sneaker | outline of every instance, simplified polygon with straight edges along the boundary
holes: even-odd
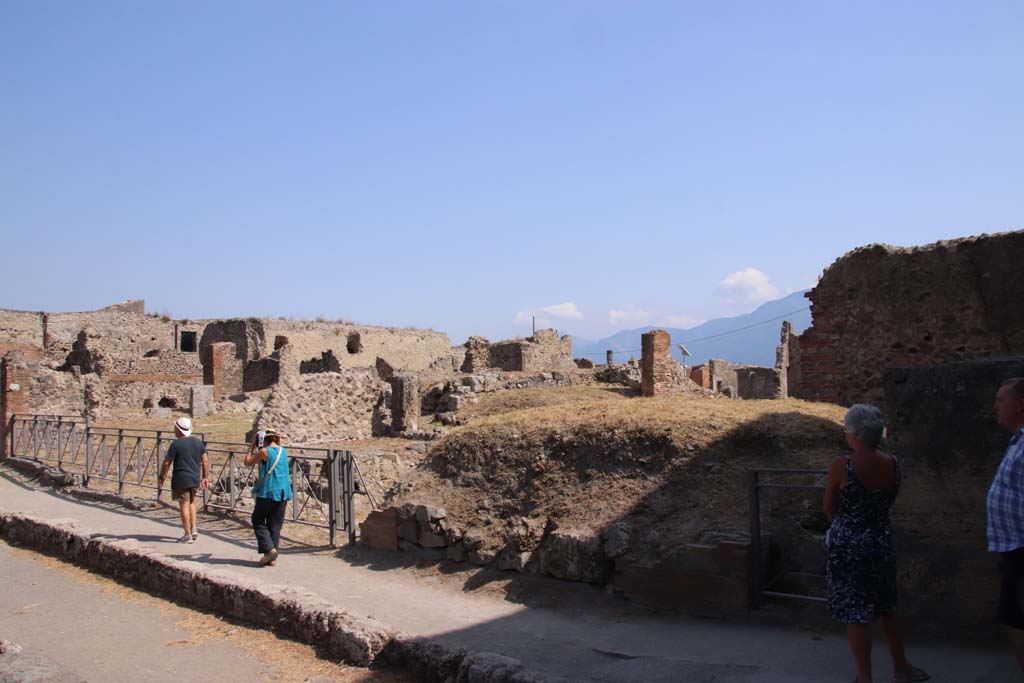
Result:
[[[198,539],[199,535],[198,529],[194,528],[192,532],[191,536],[193,540],[194,541]]]
[[[271,549],[265,553],[260,560],[260,564],[265,565],[270,565],[274,563],[278,555],[278,551],[275,549]]]
[[[186,534],[177,540],[178,543],[185,543],[190,544],[194,543],[193,538],[190,534]]]

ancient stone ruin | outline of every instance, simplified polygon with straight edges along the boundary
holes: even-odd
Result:
[[[859,401],[882,402],[885,369],[896,367],[919,367],[957,361],[1024,354],[1024,284],[1019,275],[1024,252],[1024,230],[944,241],[919,247],[901,248],[878,244],[857,248],[834,261],[808,295],[814,323],[798,337],[783,331],[788,392],[792,396],[847,405]]]

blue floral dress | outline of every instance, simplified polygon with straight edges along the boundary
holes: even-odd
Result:
[[[897,605],[896,562],[889,511],[899,491],[902,476],[900,462],[894,456],[895,474],[893,485],[885,490],[875,491],[867,490],[857,477],[848,453],[846,459],[848,483],[840,492],[838,511],[827,534],[827,598],[833,617],[844,624],[868,624],[872,612],[877,615],[893,615]]]

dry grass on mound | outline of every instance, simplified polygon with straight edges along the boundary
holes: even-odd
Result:
[[[454,431],[435,445],[424,465],[409,478],[414,488],[402,499],[444,505],[455,522],[482,532],[498,547],[526,523],[540,529],[550,520],[564,527],[598,531],[616,521],[625,520],[651,537],[644,545],[653,552],[668,552],[675,545],[694,541],[708,530],[742,531],[747,523],[746,471],[751,467],[824,468],[844,445],[839,427],[844,410],[839,406],[793,400],[770,401],[713,400],[689,396],[624,399],[595,388],[561,390],[561,396],[539,398],[548,404],[484,417]]]
[[[555,407],[590,401],[625,400],[632,394],[626,387],[603,385],[592,385],[552,388],[539,388],[492,392],[480,394],[478,403],[470,404],[459,412],[459,416],[472,420],[533,408]]]

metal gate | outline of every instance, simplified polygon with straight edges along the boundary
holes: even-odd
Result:
[[[75,416],[15,415],[10,422],[9,453],[14,456],[30,458],[53,465],[62,471],[81,475],[86,486],[93,480],[116,483],[118,494],[147,495],[160,499],[162,492],[157,482],[161,463],[175,437],[174,432],[115,427],[94,427],[88,419]],[[356,539],[355,495],[366,495],[373,509],[376,504],[362,477],[352,451],[288,445],[288,451],[293,498],[288,510],[291,522],[328,529],[331,546],[336,545],[338,532],[346,534],[350,543]],[[196,432],[194,436],[205,441],[210,465],[210,488],[203,492],[204,510],[217,509],[235,512],[252,507],[251,487],[256,481],[255,468],[243,465],[249,445],[207,441],[204,434]]]
[[[765,597],[825,602],[824,596],[773,589],[775,585],[785,580],[785,574],[769,576],[768,549],[764,542],[762,518],[764,492],[772,490],[788,493],[791,503],[795,494],[812,492],[823,493],[824,487],[820,480],[828,472],[824,470],[759,468],[748,470],[748,479],[750,514],[750,544],[749,599],[751,609],[758,607]],[[824,580],[824,573],[809,575]],[[820,511],[820,495],[817,500]],[[792,483],[800,479],[801,483]]]

